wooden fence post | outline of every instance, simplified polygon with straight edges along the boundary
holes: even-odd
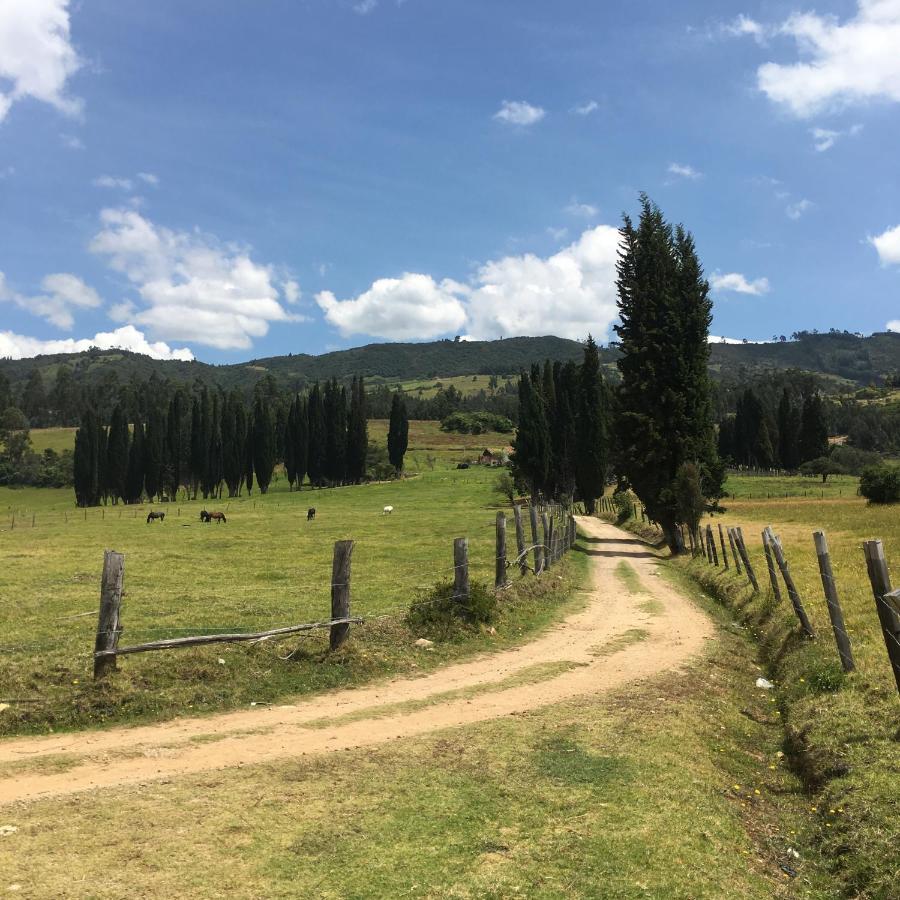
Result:
[[[513,511],[515,524],[517,548],[517,557],[521,573],[524,577],[527,573],[528,568],[525,547],[525,541],[521,510],[520,505],[513,503]]]
[[[534,574],[537,575],[541,572],[543,564],[543,556],[542,549],[539,544],[538,533],[538,516],[536,507],[532,502],[529,506],[529,512],[533,551],[534,567]]]
[[[780,603],[782,600],[782,596],[775,567],[775,564],[770,543],[769,533],[768,529],[764,529],[762,533],[762,541],[765,554],[768,572],[771,586],[775,600]]]
[[[105,550],[104,556],[98,624],[95,642],[95,654],[104,651],[111,651],[117,648],[120,630],[120,611],[124,577],[124,555],[115,551]],[[117,669],[116,656],[94,657],[93,678],[97,679]]]
[[[780,541],[769,527],[770,543],[777,563],[783,578],[795,612],[803,630],[811,638],[815,638],[815,632],[805,612],[799,592],[793,579]]]
[[[724,537],[724,533],[722,524],[718,522],[718,531],[724,567],[726,571],[729,569],[729,560]]]
[[[700,552],[704,559],[707,559],[707,550],[703,533],[702,527],[698,525],[697,532],[697,542],[700,548]]]
[[[742,570],[738,552],[737,551],[732,527],[726,529],[730,547],[737,574],[742,574]]]
[[[868,572],[887,650],[897,686],[900,693],[900,591],[892,591],[889,572],[884,552],[882,540],[864,541],[864,549]]]
[[[713,564],[717,567],[719,566],[718,554],[712,530],[711,524],[707,524],[707,529],[706,527],[708,545],[709,545],[712,557]]]
[[[830,618],[841,663],[845,672],[852,672],[855,668],[850,640],[847,634],[832,568],[825,534],[821,531],[816,531],[813,536],[819,565],[820,574],[827,603]]]
[[[735,527],[733,530],[736,544],[747,575],[749,581],[755,593],[760,593],[760,587],[751,563],[749,557],[740,527]]]
[[[495,571],[495,588],[499,588],[506,584],[506,567],[507,561],[506,538],[506,517],[504,512],[498,512],[496,518],[496,548]]]
[[[470,595],[469,582],[468,559],[468,538],[456,538],[454,542],[454,591],[453,598],[455,602],[468,608]]]
[[[332,620],[350,618],[350,599],[351,557],[354,542],[350,539],[335,542],[334,548],[331,593],[331,616]],[[330,647],[332,651],[337,649],[346,641],[350,627],[349,623],[332,625],[330,629]]]
[[[548,514],[546,511],[541,513],[541,517],[543,536],[543,558],[542,571],[546,570],[552,564],[552,556],[550,548],[550,544],[551,528]]]

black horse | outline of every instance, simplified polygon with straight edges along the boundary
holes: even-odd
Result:
[[[164,521],[166,513],[164,512],[150,511],[148,514],[146,522],[149,524],[154,520]]]
[[[314,519],[316,514],[316,508],[309,508],[307,514],[307,521],[310,521]]]
[[[226,515],[222,512],[209,512],[205,509],[200,512],[200,518],[202,522],[210,523],[214,519],[217,523],[227,523]]]

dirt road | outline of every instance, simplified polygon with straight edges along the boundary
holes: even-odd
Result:
[[[578,542],[591,557],[592,587],[586,606],[526,645],[442,668],[424,677],[399,679],[361,689],[333,692],[290,705],[251,709],[207,718],[179,719],[159,725],[35,738],[0,741],[0,804],[169,778],[185,774],[265,762],[281,758],[367,746],[534,709],[579,695],[601,693],[679,666],[700,651],[713,632],[712,624],[691,602],[655,573],[658,563],[646,547],[624,531],[586,517],[578,522],[585,537]],[[641,593],[632,593],[614,572],[623,559],[634,569],[641,583]]]

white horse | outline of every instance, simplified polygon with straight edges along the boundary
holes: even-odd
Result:
[[[383,508],[383,515],[388,515],[392,513],[394,508],[393,506],[389,505],[388,505]]]

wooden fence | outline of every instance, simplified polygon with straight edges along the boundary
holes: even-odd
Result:
[[[98,623],[94,649],[94,678],[98,679],[116,670],[118,656],[216,643],[259,642],[277,639],[288,635],[328,628],[330,650],[336,650],[348,639],[351,624],[364,624],[364,618],[351,616],[351,561],[354,544],[353,540],[341,540],[334,544],[331,584],[331,614],[328,620],[293,625],[257,632],[199,635],[165,639],[119,647],[119,638],[123,631],[121,619],[125,559],[124,554],[110,550],[104,552]],[[531,572],[537,577],[556,564],[576,541],[576,524],[571,509],[557,504],[534,505],[528,504],[528,517],[531,528],[531,544],[526,543],[522,507],[513,505],[517,554],[512,560],[508,558],[505,511],[497,512],[494,589],[500,591],[510,586],[509,572],[518,569],[522,577]],[[453,541],[454,601],[464,606],[469,604],[470,592],[468,538],[460,537]],[[534,565],[529,566],[527,557],[533,553]]]

